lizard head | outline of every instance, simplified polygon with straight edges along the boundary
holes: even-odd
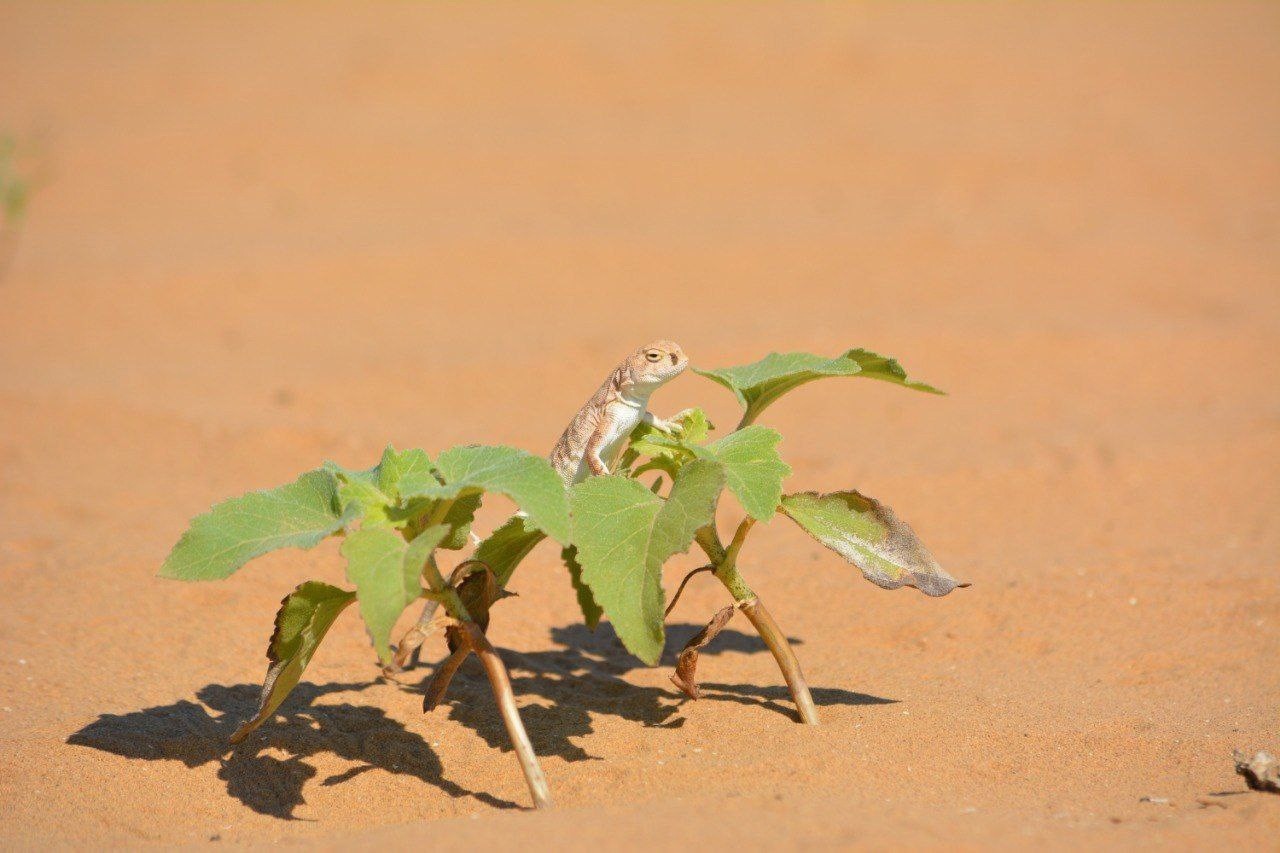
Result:
[[[680,346],[672,341],[659,340],[640,348],[630,355],[627,361],[628,370],[632,384],[651,390],[674,378],[684,371],[688,365],[688,360]]]

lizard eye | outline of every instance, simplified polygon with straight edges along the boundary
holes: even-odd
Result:
[[[657,362],[661,360],[662,354],[656,350],[650,350],[645,353],[646,359],[650,362]]]

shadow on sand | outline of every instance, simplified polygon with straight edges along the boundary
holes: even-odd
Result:
[[[411,775],[455,798],[468,796],[498,808],[518,808],[518,804],[466,788],[445,777],[442,763],[428,742],[377,707],[316,703],[328,694],[362,691],[377,682],[299,684],[274,718],[242,744],[229,746],[229,736],[256,708],[260,687],[254,684],[208,685],[196,692],[197,702],[185,700],[124,714],[104,714],[69,737],[67,742],[137,759],[179,761],[192,768],[216,761],[229,795],[259,813],[290,820],[303,800],[302,789],[318,772],[306,759],[326,752],[356,763],[350,770],[320,780],[321,785],[336,785],[372,769]],[[685,723],[679,708],[689,701],[673,688],[637,686],[622,677],[643,665],[623,649],[607,622],[594,633],[581,625],[552,629],[551,638],[558,648],[526,653],[502,651],[536,753],[576,761],[596,758],[572,740],[591,734],[593,716],[614,716],[647,726],[675,728]],[[472,658],[457,674],[444,704],[449,718],[476,732],[491,748],[511,749],[480,665]],[[728,702],[762,707],[796,719],[786,688],[705,682],[703,703]],[[728,652],[767,653],[758,637],[728,628],[702,654],[708,657]],[[814,688],[817,705],[871,705],[896,701],[834,688]],[[678,623],[668,626],[668,650],[662,665],[672,667],[677,650],[702,626]],[[264,753],[270,751],[285,753],[283,760]],[[420,688],[401,684],[401,689],[417,693]]]
[[[594,633],[582,624],[551,629],[551,639],[558,648],[526,653],[501,650],[501,655],[510,672],[514,692],[518,698],[538,697],[546,702],[524,705],[520,711],[538,755],[555,755],[570,761],[596,759],[570,738],[581,738],[593,732],[592,721],[594,716],[614,716],[650,727],[679,728],[687,720],[679,711],[689,700],[672,686],[650,687],[633,684],[622,676],[645,666],[622,647],[610,625],[603,622]],[[509,749],[505,731],[493,708],[487,681],[481,667],[472,659],[456,675],[445,702],[450,718],[477,732],[492,748]],[[771,687],[703,682],[701,703],[729,702],[762,707],[799,721],[785,686]],[[769,654],[760,637],[730,628],[723,631],[702,653],[701,675],[714,675],[714,664],[705,659],[729,652]],[[815,688],[811,690],[817,706],[889,704],[897,701],[835,688]],[[680,649],[703,626],[684,623],[667,625],[667,649],[660,664],[670,673]],[[789,637],[793,647],[802,642]]]

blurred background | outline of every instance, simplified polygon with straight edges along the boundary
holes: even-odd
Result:
[[[21,839],[307,837],[404,820],[485,810],[383,768],[335,787],[306,782],[307,827],[224,790],[226,767],[190,759],[190,734],[116,732],[136,750],[66,746],[64,739],[99,716],[169,706],[207,683],[254,682],[274,602],[304,576],[342,580],[332,553],[278,554],[222,585],[166,585],[152,575],[186,521],[218,498],[282,482],[325,459],[371,465],[386,442],[438,450],[458,442],[509,443],[543,453],[618,358],[656,336],[678,340],[698,367],[730,366],[779,350],[879,349],[952,395],[941,400],[870,382],[820,382],[769,411],[798,488],[854,486],[891,502],[971,591],[938,601],[866,586],[792,530],[767,530],[755,575],[816,683],[915,704],[824,708],[837,741],[866,751],[840,757],[753,702],[700,703],[689,718],[750,735],[729,761],[755,775],[751,785],[659,770],[643,762],[665,735],[596,707],[581,740],[610,763],[556,757],[557,715],[530,724],[566,808],[667,796],[766,796],[801,783],[813,803],[851,788],[888,794],[805,818],[822,838],[840,837],[842,819],[890,837],[934,837],[909,816],[928,806],[991,808],[997,817],[937,832],[1105,831],[1148,818],[1146,760],[1168,762],[1184,799],[1234,783],[1224,753],[1275,732],[1277,563],[1280,456],[1280,6],[1273,3],[977,4],[158,4],[5,2],[0,11],[0,329],[0,672],[10,750],[0,792],[23,819]],[[448,776],[523,802],[513,760],[442,717],[427,725],[410,696],[382,685],[349,701],[382,707],[435,742]],[[494,637],[528,653],[548,646],[548,627],[579,620],[551,550],[539,553]],[[1252,834],[1277,812],[1165,810],[1154,832]],[[353,619],[307,678],[352,682],[373,677],[366,643]],[[654,398],[660,414],[698,403],[731,424],[735,406],[724,390],[690,375]],[[716,660],[721,680],[773,685],[767,657],[751,647]],[[66,637],[92,632],[93,672],[63,670]],[[898,771],[943,761],[967,790]],[[321,745],[307,768],[340,774],[352,757]],[[636,689],[666,690],[665,671],[623,671]],[[798,782],[773,747],[820,763]],[[713,589],[693,589],[690,622],[717,606]],[[178,788],[193,818],[149,808]],[[129,762],[153,748],[184,761]],[[229,787],[264,785],[261,765]],[[137,802],[100,799],[125,785]]]

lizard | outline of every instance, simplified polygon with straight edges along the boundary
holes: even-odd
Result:
[[[567,488],[591,476],[607,474],[634,429],[643,422],[667,434],[677,431],[678,425],[653,415],[648,409],[649,397],[655,390],[681,374],[688,367],[688,360],[679,344],[668,340],[658,340],[633,351],[614,368],[596,391],[574,416],[550,452],[549,461]],[[433,601],[427,604],[417,623],[405,635],[397,647],[396,666],[402,670],[425,639],[437,604]],[[479,537],[471,531],[472,544],[479,544]],[[464,561],[457,569],[465,569],[472,561]]]
[[[683,372],[689,363],[680,345],[670,341],[660,340],[639,348],[622,361],[609,375],[589,400],[580,408],[551,451],[549,460],[568,488],[592,475],[606,475],[633,430],[643,422],[661,431],[669,433],[677,429],[671,422],[655,417],[648,409],[648,401],[652,392]]]

